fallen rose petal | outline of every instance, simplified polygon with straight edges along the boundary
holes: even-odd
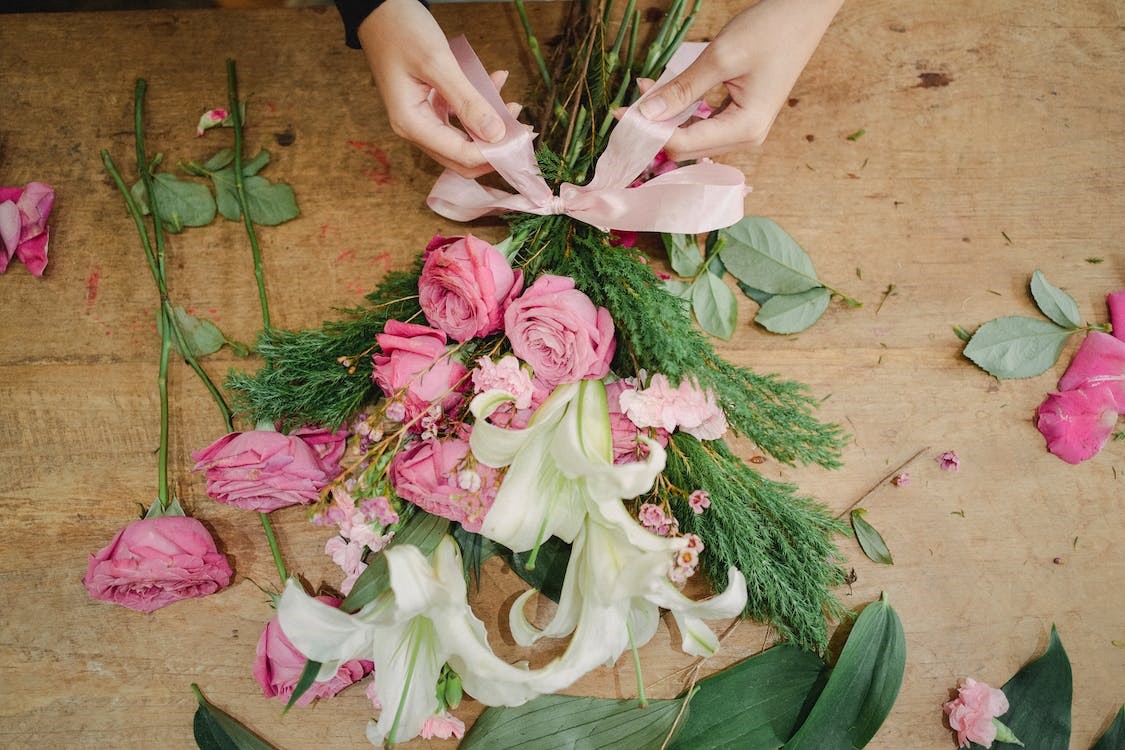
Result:
[[[1084,340],[1058,385],[1059,391],[1068,391],[1095,385],[1108,385],[1121,408],[1125,408],[1125,341],[1105,333],[1092,330]]]
[[[1112,328],[1112,335],[1120,340],[1125,341],[1125,289],[1109,293],[1106,298],[1110,321]]]
[[[19,242],[19,236],[21,223],[18,209],[15,202],[10,199],[0,203],[0,265],[0,271],[5,266],[15,250]]]
[[[1105,444],[1113,430],[1118,418],[1118,405],[1112,390],[1105,385],[1091,385],[1079,389],[1050,393],[1038,410],[1037,427],[1046,439],[1049,451],[1068,463],[1077,464],[1097,454]]]
[[[40,182],[30,182],[24,189],[16,204],[19,210],[22,224],[20,239],[21,244],[46,232],[46,223],[52,208],[55,197],[55,191],[50,186]]]
[[[16,256],[28,269],[35,277],[41,277],[47,263],[47,254],[49,242],[49,228],[42,233],[31,239],[23,242],[16,248]]]
[[[197,125],[196,133],[197,137],[203,136],[204,132],[208,129],[222,125],[229,116],[229,112],[225,109],[211,109],[202,114]]]

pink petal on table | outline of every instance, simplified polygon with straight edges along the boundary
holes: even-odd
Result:
[[[11,187],[0,187],[0,202],[12,201],[13,203],[18,201],[23,191],[23,188]]]
[[[1110,388],[1104,385],[1093,385],[1080,389],[1051,393],[1039,407],[1037,426],[1046,439],[1049,451],[1068,463],[1077,464],[1097,454],[1108,439],[1118,419],[1118,405]]]
[[[0,203],[0,253],[3,257],[5,265],[18,244],[21,223],[18,209],[15,203],[9,199]]]
[[[46,229],[46,223],[54,202],[55,192],[50,186],[40,182],[30,182],[24,189],[17,202],[17,206],[21,215],[22,222],[21,243],[42,234]]]
[[[1107,385],[1120,405],[1125,409],[1125,341],[1102,332],[1094,331],[1088,334],[1059,382],[1058,387],[1061,392],[1102,384]]]
[[[1112,328],[1112,335],[1120,340],[1125,341],[1125,289],[1109,293],[1106,298],[1110,321]]]
[[[34,276],[41,277],[47,262],[47,254],[49,242],[49,228],[44,228],[42,233],[20,244],[16,250],[16,255]]]

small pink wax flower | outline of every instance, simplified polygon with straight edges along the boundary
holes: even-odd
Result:
[[[534,390],[530,374],[520,366],[520,362],[516,357],[509,355],[502,358],[495,364],[487,355],[477,360],[476,367],[472,372],[474,392],[479,393],[491,390],[501,390],[515,397],[515,409],[529,409],[532,404]]]
[[[708,492],[700,489],[692,492],[689,497],[689,505],[694,513],[698,515],[703,513],[712,504]]]
[[[1002,691],[967,677],[958,691],[958,697],[944,704],[943,709],[948,718],[950,727],[957,733],[958,747],[968,747],[971,741],[990,748],[998,733],[992,719],[1006,713],[1009,708],[1008,700]]]
[[[1112,391],[1107,385],[1095,385],[1073,390],[1050,393],[1038,409],[1037,427],[1046,439],[1048,450],[1068,463],[1077,464],[1094,456],[1100,451],[1112,433],[1118,418],[1119,407]]]
[[[196,132],[197,137],[203,136],[205,131],[211,128],[225,124],[229,117],[229,112],[225,109],[212,109],[203,113],[198,122]]]
[[[891,481],[894,486],[899,487],[903,487],[909,485],[911,482],[911,475],[907,472],[902,472],[894,477]]]
[[[943,453],[935,459],[943,471],[957,471],[959,468],[959,457],[955,451],[950,450]]]
[[[463,721],[448,712],[444,712],[430,717],[425,720],[420,731],[420,737],[424,739],[449,739],[453,738],[460,739],[464,737],[465,727]]]
[[[675,518],[666,514],[662,507],[649,503],[643,503],[639,511],[638,519],[644,528],[660,536],[667,536],[678,528]]]

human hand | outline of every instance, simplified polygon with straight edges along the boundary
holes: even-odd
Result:
[[[729,21],[695,62],[679,75],[642,100],[640,112],[653,121],[668,119],[684,111],[713,87],[725,83],[729,99],[715,115],[678,129],[665,146],[668,156],[677,161],[695,159],[762,144],[777,115],[843,0],[762,0]],[[652,88],[653,81],[643,80],[639,84],[643,93]]]
[[[387,0],[365,19],[358,29],[358,35],[390,119],[392,130],[401,137],[416,144],[437,162],[467,177],[476,177],[493,170],[466,132],[450,124],[450,116],[480,139],[497,143],[505,134],[505,125],[488,103],[476,90],[461,71],[437,22],[417,0]],[[490,77],[498,91],[508,77],[507,71],[495,71]],[[519,105],[508,103],[507,107],[514,115],[519,113]]]

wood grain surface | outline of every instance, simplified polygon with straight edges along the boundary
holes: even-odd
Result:
[[[755,305],[743,299],[738,334],[719,349],[735,362],[807,382],[823,403],[822,417],[844,424],[853,435],[840,471],[760,466],[841,510],[919,448],[909,487],[882,484],[863,504],[895,554],[893,568],[869,563],[849,539],[839,541],[859,579],[840,596],[856,608],[886,592],[905,624],[909,657],[901,696],[872,749],[953,748],[939,707],[963,675],[999,685],[1042,648],[1056,623],[1074,669],[1073,748],[1088,748],[1125,697],[1124,553],[1125,441],[1077,468],[1048,455],[1031,417],[1070,356],[1043,377],[998,383],[963,359],[951,328],[1010,314],[1036,315],[1026,285],[1036,267],[1075,297],[1086,320],[1105,321],[1103,295],[1125,285],[1125,28],[1121,3],[895,2],[850,3],[837,18],[762,148],[728,157],[754,185],[747,212],[774,218],[809,250],[823,280],[866,302],[860,310],[834,303],[816,327],[797,336],[774,336],[751,324]],[[345,49],[336,13],[320,9],[4,16],[0,28],[0,184],[45,180],[57,188],[49,266],[40,280],[14,262],[0,284],[0,747],[191,748],[192,683],[281,748],[363,748],[369,706],[360,689],[281,717],[280,704],[263,698],[249,670],[276,576],[256,518],[207,500],[188,454],[220,435],[223,422],[189,369],[172,364],[174,487],[185,506],[216,533],[237,574],[225,592],[144,615],[88,599],[80,582],[88,558],[155,496],[158,431],[156,297],[131,223],[97,156],[105,146],[122,165],[132,164],[132,88],[136,75],[149,79],[148,141],[166,162],[205,158],[230,140],[230,130],[193,137],[200,112],[226,103],[224,58],[234,56],[249,103],[247,149],[269,148],[274,158],[265,175],[293,184],[303,213],[298,221],[260,231],[275,325],[308,327],[353,304],[389,269],[404,266],[434,232],[464,232],[423,207],[438,168],[392,134],[361,54]],[[221,220],[171,239],[169,277],[174,300],[219,324],[231,338],[251,341],[260,323],[249,252],[241,225]],[[489,67],[511,69],[514,99],[532,71],[511,6],[484,3],[434,9],[447,33],[466,32]],[[328,535],[295,509],[274,513],[285,558],[313,584],[340,577],[321,551]],[[521,586],[511,573],[491,563],[474,604],[502,654],[520,655],[500,623]],[[676,694],[687,663],[665,625],[641,654],[651,695]],[[629,697],[633,668],[625,659],[576,683],[572,693]],[[706,668],[719,669],[772,641],[766,627],[745,622]],[[692,37],[714,34],[738,3],[709,0]],[[543,3],[532,12],[545,40],[561,20],[561,6]],[[223,353],[205,362],[213,376],[258,365]],[[959,472],[941,472],[933,457],[951,448],[961,455]],[[502,226],[484,222],[472,231],[499,240]]]

